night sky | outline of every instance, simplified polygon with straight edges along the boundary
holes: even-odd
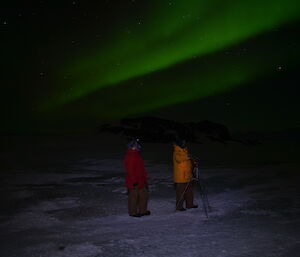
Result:
[[[195,121],[208,120],[224,124],[233,132],[263,131],[268,132],[300,127],[299,78],[300,50],[299,46],[300,4],[299,0],[246,0],[240,1],[226,0],[175,0],[171,1],[153,0],[120,0],[76,1],[13,1],[1,5],[1,88],[1,115],[4,121],[1,127],[1,133],[28,133],[85,131],[105,122],[114,122],[126,117],[153,116],[180,121]]]

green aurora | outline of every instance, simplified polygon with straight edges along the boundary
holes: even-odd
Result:
[[[84,115],[87,110],[93,110],[99,118],[112,119],[145,112],[167,106],[194,100],[216,94],[244,84],[259,77],[271,72],[275,65],[285,62],[294,63],[299,57],[299,50],[295,52],[291,49],[287,54],[282,52],[279,42],[267,42],[273,44],[269,51],[264,50],[269,47],[263,44],[260,50],[229,57],[221,53],[238,45],[245,44],[250,40],[270,32],[274,28],[280,27],[298,20],[300,15],[300,2],[295,0],[276,0],[228,1],[210,0],[202,1],[198,0],[178,1],[150,1],[145,9],[141,21],[137,22],[133,20],[120,21],[119,28],[113,31],[111,37],[106,39],[98,48],[82,54],[70,62],[63,63],[57,72],[57,76],[53,81],[56,89],[51,94],[40,106],[41,111],[59,111],[61,106],[68,110],[70,103],[80,103],[85,99],[87,103],[83,109],[79,108],[76,113]]]

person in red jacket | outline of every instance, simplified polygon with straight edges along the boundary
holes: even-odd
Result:
[[[135,217],[140,217],[146,215],[150,215],[150,211],[147,210],[148,200],[148,192],[147,177],[147,173],[144,167],[144,162],[140,154],[141,146],[138,139],[133,139],[128,145],[128,149],[126,154],[124,158],[124,163],[126,174],[126,186],[128,190],[128,212],[130,216]]]

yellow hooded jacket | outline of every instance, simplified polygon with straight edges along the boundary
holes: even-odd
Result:
[[[192,163],[188,155],[188,149],[186,148],[180,148],[179,146],[175,145],[174,144],[173,161],[174,181],[176,183],[188,183],[190,180],[192,176]]]

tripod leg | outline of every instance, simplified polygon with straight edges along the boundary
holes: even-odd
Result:
[[[178,200],[176,204],[176,210],[177,210],[179,205],[183,202],[185,194],[189,186],[191,181],[189,181],[186,186],[183,192]]]
[[[202,201],[204,211],[207,218],[208,218],[208,214],[207,205],[205,198],[205,194],[202,187],[200,183],[200,181],[198,181],[199,186],[200,190],[200,194]]]
[[[203,184],[202,187],[204,198],[207,208],[209,211],[210,213],[212,211],[211,207],[209,203],[206,191],[204,188]]]

